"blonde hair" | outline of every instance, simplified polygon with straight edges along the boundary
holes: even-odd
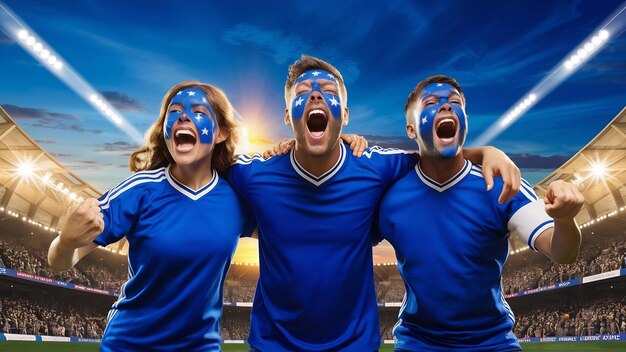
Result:
[[[291,88],[293,88],[298,77],[304,72],[315,69],[325,70],[335,76],[338,81],[342,100],[344,105],[347,105],[347,90],[341,73],[332,65],[318,58],[306,55],[302,55],[300,59],[295,62],[290,66],[287,80],[285,84],[285,96],[286,106],[290,108],[291,104],[289,100],[289,95]]]
[[[233,162],[239,134],[238,125],[234,116],[234,109],[224,92],[215,86],[194,81],[186,81],[175,86],[167,92],[162,102],[158,119],[150,127],[145,137],[145,145],[141,147],[131,154],[129,161],[129,169],[134,172],[157,169],[175,163],[167,148],[163,132],[163,125],[168,112],[168,107],[172,98],[178,91],[191,87],[198,87],[205,92],[212,108],[215,113],[220,132],[228,137],[222,142],[215,145],[211,159],[212,167],[216,169],[218,173],[223,174]]]

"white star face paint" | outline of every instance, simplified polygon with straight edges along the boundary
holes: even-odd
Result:
[[[166,140],[170,139],[172,134],[172,130],[174,123],[178,120],[185,114],[189,117],[199,131],[207,130],[207,133],[201,133],[199,137],[200,143],[208,144],[212,144],[218,131],[217,119],[213,110],[207,99],[206,94],[200,87],[190,87],[180,91],[172,98],[168,108],[168,114],[164,124],[164,135]],[[197,107],[203,107],[206,113],[198,111]],[[172,109],[172,105],[176,105],[178,108]]]
[[[293,130],[299,152],[308,155],[324,155],[337,146],[343,125],[347,123],[348,111],[340,93],[343,87],[334,75],[322,69],[312,69],[302,73],[295,81],[289,92],[288,117]]]
[[[300,83],[306,80],[310,80],[311,89],[296,95],[293,99],[291,109],[292,119],[297,120],[302,118],[306,104],[306,102],[309,98],[311,93],[315,91],[321,93],[332,114],[333,118],[340,119],[341,117],[341,100],[340,96],[325,91],[321,89],[320,85],[330,81],[335,83],[337,92],[339,92],[339,84],[336,78],[331,74],[323,70],[309,70],[299,76],[295,83],[296,87]]]
[[[461,149],[467,133],[467,117],[464,108],[464,104],[460,94],[457,89],[448,84],[442,83],[432,83],[423,88],[417,105],[413,113],[415,119],[417,131],[417,137],[420,148],[420,152],[442,157],[449,158],[456,156]]]

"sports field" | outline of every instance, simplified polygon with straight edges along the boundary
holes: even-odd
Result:
[[[97,352],[99,345],[95,343],[74,343],[52,342],[6,341],[0,341],[0,351],[15,352]],[[527,343],[522,345],[524,352],[558,352],[562,351],[573,352],[617,351],[626,351],[626,342],[603,342],[599,343]],[[229,344],[223,346],[223,352],[247,352],[247,345],[241,345]],[[393,352],[393,346],[391,345],[383,345],[379,352]]]

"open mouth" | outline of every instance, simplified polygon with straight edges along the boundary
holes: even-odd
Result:
[[[321,138],[324,134],[328,123],[328,119],[325,112],[320,109],[315,109],[310,111],[308,117],[307,123],[307,127],[311,135],[315,138]]]
[[[197,141],[195,134],[191,129],[183,128],[179,128],[181,129],[176,130],[174,137],[174,141],[177,152],[187,152],[192,150]]]
[[[443,118],[437,123],[436,128],[436,133],[437,137],[445,143],[453,141],[456,133],[456,126],[457,124],[455,120],[451,118]]]

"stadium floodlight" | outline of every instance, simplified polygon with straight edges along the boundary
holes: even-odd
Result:
[[[4,3],[0,1],[0,30],[3,30],[7,35],[15,40],[22,48],[43,64],[47,69],[88,103],[101,113],[104,117],[129,136],[136,143],[143,144],[143,135],[119,113],[112,106],[108,101],[83,78],[50,46],[31,29],[27,26],[25,22],[9,9]],[[95,95],[98,99],[99,104],[90,98]]]
[[[605,165],[601,162],[594,162],[596,163],[592,163],[592,173],[595,177],[599,178],[603,178],[607,176],[607,169]]]
[[[51,176],[52,178],[52,174],[51,172],[47,172],[41,179],[43,183],[49,183]]]
[[[17,173],[20,177],[25,178],[30,178],[34,173],[35,167],[31,161],[24,161],[20,162],[17,168]]]
[[[472,146],[479,146],[486,145],[509,127],[525,113],[557,87],[604,47],[610,38],[619,36],[626,25],[626,6],[621,5],[600,27],[578,46],[571,51],[569,55],[553,68],[549,74],[541,81],[532,88],[529,93],[520,98],[516,103],[501,115],[499,119],[490,126],[479,136],[467,145]]]

